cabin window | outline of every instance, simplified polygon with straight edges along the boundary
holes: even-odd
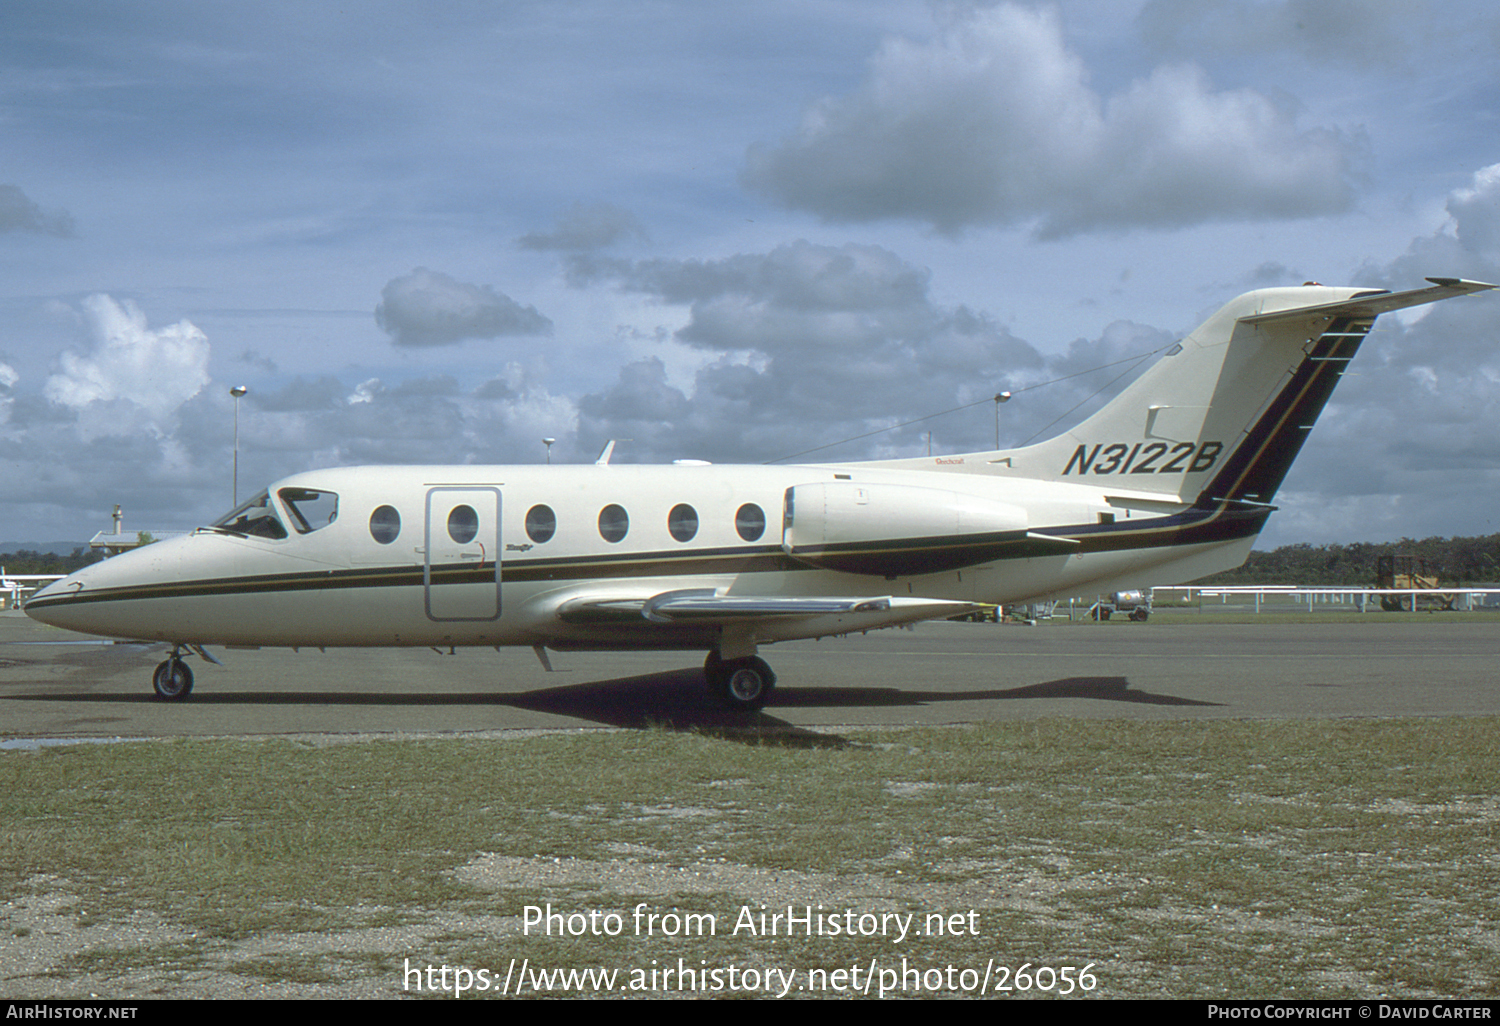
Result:
[[[400,533],[401,519],[398,511],[390,505],[381,505],[371,513],[369,524],[370,533],[377,543],[384,545],[394,542]]]
[[[671,509],[668,516],[668,526],[669,532],[674,539],[680,542],[690,541],[696,535],[699,525],[699,520],[696,511],[692,506],[684,504],[678,504]]]
[[[616,504],[610,504],[602,509],[599,515],[598,524],[600,534],[607,542],[618,543],[626,536],[629,526],[629,520],[628,515],[624,508]]]
[[[736,513],[735,522],[736,529],[742,539],[749,541],[756,541],[763,535],[766,525],[766,520],[764,512],[757,504],[748,503],[741,506]]]
[[[331,524],[337,518],[338,496],[332,492],[290,487],[279,489],[278,495],[291,517],[292,525],[299,534],[307,534]]]
[[[247,537],[257,537],[280,540],[287,537],[287,533],[271,506],[268,492],[264,491],[242,504],[211,525],[214,529]]]
[[[453,508],[447,519],[447,528],[450,539],[459,544],[466,544],[474,539],[478,532],[478,515],[472,507],[467,505],[460,505]]]
[[[525,530],[532,542],[539,544],[549,541],[555,533],[557,523],[554,511],[548,505],[540,504],[529,509],[525,518]]]

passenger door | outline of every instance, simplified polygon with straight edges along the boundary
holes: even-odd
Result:
[[[433,621],[486,621],[498,619],[501,611],[500,527],[501,497],[498,487],[456,486],[429,487],[426,495],[423,584],[426,615]]]

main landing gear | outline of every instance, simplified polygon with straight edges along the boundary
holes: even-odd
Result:
[[[710,652],[705,662],[705,675],[711,692],[734,711],[754,712],[762,708],[774,689],[776,676],[764,659],[754,656],[725,660],[716,652]]]
[[[194,678],[191,670],[181,658],[180,649],[174,648],[169,658],[158,665],[153,675],[153,685],[157,699],[165,701],[181,701],[186,699],[192,691]]]

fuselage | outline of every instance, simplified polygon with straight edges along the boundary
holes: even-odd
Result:
[[[596,613],[614,597],[624,604],[666,592],[703,588],[727,596],[884,596],[998,603],[1186,580],[1241,561],[1251,539],[1246,530],[1184,532],[1180,506],[1144,494],[1136,510],[1119,487],[1018,479],[1001,463],[980,474],[946,456],[919,470],[895,470],[858,464],[819,466],[453,466],[340,468],[294,475],[271,486],[258,506],[185,536],[152,544],[87,568],[33,596],[27,611],[47,623],[100,635],[194,644],[299,646],[540,645],[556,648],[714,648],[719,635],[715,624],[649,624],[632,608],[613,618]],[[869,617],[800,618],[757,626],[760,643],[886,625]],[[585,602],[594,615],[573,614]]]

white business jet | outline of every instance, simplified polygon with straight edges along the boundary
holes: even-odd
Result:
[[[833,465],[757,466],[450,466],[340,468],[288,476],[208,527],[91,565],[40,591],[25,606],[32,618],[60,627],[117,638],[158,640],[174,646],[153,677],[158,697],[186,699],[194,683],[185,655],[210,658],[205,646],[532,646],[549,669],[548,650],[705,650],[707,684],[732,708],[755,711],[766,702],[776,679],[757,647],[952,616],[986,603],[1011,603],[1188,581],[1241,564],[1273,509],[1270,502],[1338,381],[1377,315],[1496,287],[1459,279],[1433,278],[1431,287],[1396,293],[1316,285],[1255,291],[1236,298],[1175,346],[1116,398],[1073,430],[1038,444],[1007,450]]]

